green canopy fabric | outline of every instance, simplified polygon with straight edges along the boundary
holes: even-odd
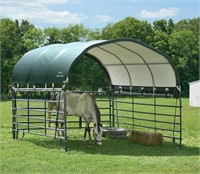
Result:
[[[76,42],[65,44],[55,44],[38,48],[28,52],[18,61],[13,70],[12,81],[15,84],[33,84],[56,83],[65,81],[67,77],[73,62],[78,58],[85,54],[89,55],[98,61],[106,70],[110,78],[112,85],[135,86],[160,87],[176,87],[180,85],[178,75],[169,57],[162,52],[148,45],[136,40],[123,38],[125,39],[99,40],[84,42]]]

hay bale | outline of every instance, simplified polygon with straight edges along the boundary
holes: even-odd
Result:
[[[163,142],[163,137],[161,133],[153,132],[140,131],[132,130],[130,136],[129,135],[129,140],[132,142],[134,142],[150,146],[155,145],[161,145]]]

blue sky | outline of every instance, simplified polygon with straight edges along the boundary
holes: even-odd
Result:
[[[176,22],[182,19],[188,19],[195,18],[200,16],[200,0],[0,0],[0,18],[4,18],[6,17],[14,20],[17,19],[20,21],[23,19],[27,20],[36,26],[41,28],[54,27],[63,28],[61,27],[66,27],[70,24],[82,24],[86,27],[93,29],[97,28],[100,29],[104,27],[109,23],[115,23],[127,17],[134,17],[140,20],[145,20],[149,22],[152,22],[156,20],[173,18],[172,19]]]

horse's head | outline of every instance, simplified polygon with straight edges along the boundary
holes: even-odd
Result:
[[[98,145],[102,145],[101,138],[102,130],[101,132],[101,127],[95,124],[94,125],[94,130],[93,131],[95,140],[97,144]]]

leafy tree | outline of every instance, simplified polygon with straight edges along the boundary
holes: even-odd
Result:
[[[12,71],[16,63],[25,53],[34,48],[36,48],[43,43],[43,34],[42,30],[35,28],[34,25],[30,24],[27,20],[23,20],[20,24],[18,20],[14,21],[6,18],[0,21],[1,35],[1,70],[1,82],[1,94],[4,95],[8,94],[9,87],[8,89],[8,87],[11,82]]]
[[[102,34],[101,30],[97,29],[93,30],[88,29],[88,36],[87,34],[86,40],[89,40],[87,41],[92,40],[101,40],[102,38]]]
[[[153,34],[153,31],[151,25],[146,21],[141,21],[131,17],[128,17],[118,22],[112,26],[111,25],[105,26],[107,27],[103,30],[103,34],[101,35],[108,37],[109,39],[114,38],[125,38],[123,37],[131,38],[135,39],[140,40],[147,43],[151,43]]]
[[[69,75],[70,83],[69,81],[70,86],[68,86],[72,89],[87,90],[97,90],[99,86],[100,87],[108,87],[109,81],[107,76],[105,72],[95,60],[86,56],[82,56],[82,57],[75,61],[70,69]]]
[[[21,20],[23,21],[19,24],[19,23],[20,22],[16,21],[18,23],[17,27],[18,25],[18,30],[21,37],[25,36],[23,35],[26,34],[26,31],[27,33],[30,29],[34,29],[35,28],[33,24],[32,25],[29,21],[25,20]]]
[[[102,34],[102,39],[108,39],[108,40],[113,38],[112,33],[113,33],[112,29],[113,31],[113,24],[112,23],[108,23],[104,29],[103,27]]]
[[[62,38],[63,42],[63,43],[67,43],[79,41],[83,41],[87,40],[87,36],[89,32],[89,29],[85,28],[82,24],[77,24],[73,25],[69,25],[67,28],[65,28],[60,31],[61,33]]]
[[[186,30],[180,30],[182,31],[178,31],[171,34],[169,39],[170,51],[170,55],[173,61],[174,62],[179,73],[182,84],[182,90],[184,94],[188,94],[188,82],[190,82],[198,79],[198,72],[199,66],[198,68],[199,62],[198,43],[198,38],[196,38],[194,33],[192,31]]]
[[[59,29],[54,27],[50,27],[46,29],[44,29],[44,45],[46,45],[58,43],[63,43],[62,37]]]
[[[174,23],[172,19],[167,20],[169,21],[163,19],[161,20],[155,20],[153,23],[153,27],[154,31],[158,31],[163,32],[169,34],[171,34],[174,28]]]
[[[0,42],[1,46],[1,94],[4,95],[8,93],[9,89],[9,84],[11,84],[11,76],[13,67],[19,58],[18,50],[20,50],[21,42],[21,38],[18,32],[18,27],[19,29],[18,23],[17,21],[13,21],[9,19],[6,18],[1,20],[0,19],[1,38]]]
[[[172,19],[169,19],[168,22],[167,29],[167,33],[170,34],[173,32],[175,24],[174,23]]]
[[[198,39],[200,37],[199,33],[200,21],[200,17],[197,18],[189,19],[183,19],[176,23],[176,25],[174,27],[174,31],[188,30],[193,32]]]
[[[169,54],[169,47],[168,38],[169,38],[168,34],[162,31],[157,30],[155,31],[154,32],[153,41],[152,45],[156,48],[166,53],[167,54]]]
[[[22,49],[21,54],[25,54],[27,52],[31,50],[39,47],[43,45],[44,44],[44,40],[43,31],[40,29],[34,27],[33,29],[32,27],[30,28],[23,34],[22,38],[22,42],[23,46]]]
[[[86,28],[81,24],[77,24],[73,25],[69,25],[67,28],[59,29],[54,27],[45,29],[44,31],[45,39],[45,45],[53,44],[58,43],[67,43],[79,41],[83,41],[88,40],[89,35],[90,31],[90,30]]]
[[[161,19],[163,20],[157,20],[153,22],[153,29],[157,31],[166,32],[167,34],[167,20]]]

